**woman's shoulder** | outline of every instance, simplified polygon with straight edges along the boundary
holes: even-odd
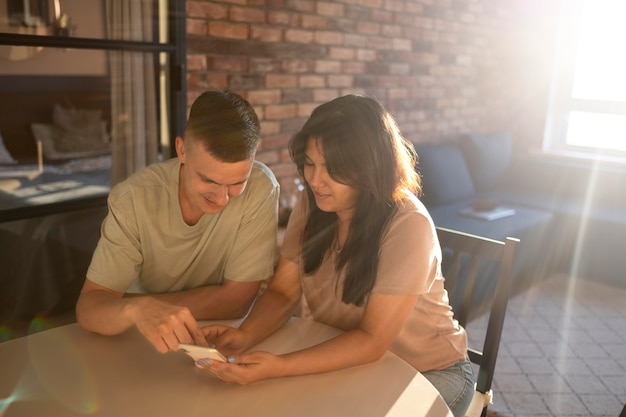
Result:
[[[430,218],[428,211],[424,205],[414,193],[407,192],[403,197],[397,204],[398,208],[398,213],[414,213],[424,215],[429,218]]]

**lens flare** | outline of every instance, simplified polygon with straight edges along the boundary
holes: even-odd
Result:
[[[97,390],[84,360],[61,327],[52,332],[44,332],[28,338],[28,345],[29,357],[34,370],[41,384],[51,396],[63,405],[77,412],[85,414],[92,414],[98,410],[100,406]],[[45,319],[37,318],[31,324],[31,330],[45,327]]]

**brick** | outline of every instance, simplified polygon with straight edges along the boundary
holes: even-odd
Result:
[[[298,86],[302,88],[312,88],[325,87],[325,76],[321,75],[303,75],[299,77]]]
[[[265,77],[265,84],[266,88],[291,88],[297,86],[297,78],[295,75],[277,74],[267,74]]]
[[[381,0],[357,0],[357,4],[364,7],[372,8],[377,9],[381,9],[383,5],[383,1]]]
[[[315,61],[315,72],[319,74],[330,73],[339,73],[341,70],[341,63],[338,61],[323,60]]]
[[[290,118],[296,116],[296,104],[288,104],[284,105],[267,105],[265,113],[266,118],[270,120],[275,119],[283,119]]]
[[[201,70],[206,70],[207,64],[206,56],[202,55],[190,55],[192,54],[186,56],[187,71],[189,72]]]
[[[383,9],[399,12],[405,12],[405,1],[401,0],[385,0]]]
[[[383,23],[393,23],[394,21],[394,13],[391,12],[387,10],[372,10],[370,14],[370,19],[373,21]]]
[[[269,151],[261,151],[256,153],[255,159],[260,162],[264,163],[264,164],[269,166],[280,162],[280,152],[275,150]],[[264,145],[263,140],[260,147],[264,149],[265,143]]]
[[[312,69],[312,64],[310,61],[301,59],[290,59],[288,60],[284,60],[281,65],[281,68],[284,72],[292,74],[293,73],[301,73],[310,72]]]
[[[249,63],[249,69],[251,73],[259,74],[278,71],[281,66],[280,60],[269,58],[250,58]]]
[[[206,75],[206,88],[219,89],[223,89],[229,87],[228,75],[223,73],[212,73]]]
[[[316,12],[319,14],[328,16],[341,17],[345,15],[345,7],[342,3],[330,2],[318,1],[316,5]]]
[[[231,20],[238,22],[261,23],[265,23],[266,19],[264,10],[247,7],[232,7],[229,16]]]
[[[328,78],[328,86],[331,87],[349,87],[353,86],[353,80],[354,80],[352,75],[329,75]]]
[[[272,25],[293,25],[294,15],[286,12],[276,11],[268,11],[266,17],[268,23]]]
[[[309,31],[289,29],[285,31],[285,42],[306,43],[312,43],[314,36],[313,32]]]
[[[363,62],[355,62],[351,61],[353,62],[344,62],[342,65],[342,72],[345,73],[351,74],[364,73],[365,71],[365,63]]]
[[[297,117],[285,119],[281,120],[281,131],[291,136],[296,132],[300,130],[307,119],[308,119],[309,115],[305,117]]]
[[[207,2],[187,1],[186,4],[187,17],[199,17],[213,19],[224,19],[228,17],[228,5],[217,4],[213,2]]]
[[[187,77],[187,88],[190,90],[202,89],[206,89],[208,86],[205,74],[192,73],[188,73],[186,79]]]
[[[381,26],[381,34],[386,37],[390,37],[397,38],[403,36],[404,30],[403,26],[397,25],[388,25],[386,24]]]
[[[368,40],[368,46],[373,49],[379,49],[386,50],[391,49],[392,45],[392,40],[381,36],[371,36]]]
[[[290,161],[288,162],[284,162],[271,165],[271,169],[277,178],[294,177],[297,173],[296,166]]]
[[[358,22],[356,26],[356,31],[358,34],[375,35],[376,35],[380,34],[381,30],[381,25],[378,23],[369,22],[365,21],[361,21],[363,22]]]
[[[265,120],[261,120],[260,123],[261,127],[261,131],[263,135],[267,135],[276,134],[280,133],[280,129],[281,125],[279,121]]]
[[[210,21],[208,31],[209,35],[218,37],[240,39],[248,39],[249,26],[245,24],[235,24],[226,22],[216,21]]]
[[[366,47],[368,44],[368,38],[364,35],[352,33],[346,33],[344,36],[344,46],[348,47],[350,46],[360,48]]]
[[[328,57],[332,59],[347,60],[351,60],[355,59],[356,52],[353,48],[337,47],[330,47],[328,51]]]
[[[229,76],[230,89],[248,90],[253,89],[260,89],[263,85],[263,80],[262,76],[255,74],[234,74]]]
[[[206,36],[208,32],[206,20],[194,19],[186,19],[187,31],[187,35],[193,35]]]
[[[343,42],[343,34],[338,32],[326,31],[317,31],[314,35],[314,41],[319,44],[328,45],[341,45]]]
[[[281,42],[283,38],[283,31],[282,29],[263,26],[258,26],[254,25],[250,27],[250,39],[265,42]]]
[[[362,61],[373,61],[377,60],[377,55],[376,51],[365,49],[358,49],[356,53],[357,55],[357,60]]]
[[[339,96],[339,90],[335,88],[328,88],[324,89],[317,89],[313,90],[313,99],[315,102],[322,103],[333,99]]]
[[[293,88],[289,89],[282,89],[282,104],[289,103],[295,103],[295,104],[303,102],[307,102],[311,101],[311,93],[309,89],[297,88]]]
[[[303,12],[312,13],[314,10],[315,6],[315,2],[311,0],[289,0],[288,3],[289,7],[295,10]]]
[[[310,15],[303,15],[300,20],[300,24],[303,29],[319,29],[323,30],[329,28],[329,22],[328,18],[320,16]]]
[[[264,136],[263,141],[263,149],[274,149],[278,148],[287,147],[289,141],[291,137],[291,134],[280,134],[276,135],[270,135]]]
[[[276,89],[270,90],[264,89],[262,90],[252,90],[248,91],[248,100],[252,105],[265,104],[275,104],[280,103],[281,95],[281,89]]]
[[[297,105],[297,112],[298,116],[304,117],[308,118],[311,114],[313,111],[318,105],[317,103],[301,103]]]
[[[222,56],[218,57],[213,57],[208,60],[207,66],[214,70],[230,72],[247,72],[248,68],[248,63],[247,58],[243,57],[235,57],[237,56],[227,57]]]

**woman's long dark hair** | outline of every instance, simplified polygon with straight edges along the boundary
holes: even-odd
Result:
[[[362,306],[373,287],[376,279],[381,239],[387,225],[407,193],[419,193],[421,189],[419,178],[414,169],[416,158],[413,146],[403,138],[395,121],[379,102],[372,98],[358,95],[347,95],[318,106],[303,127],[289,142],[289,151],[300,175],[304,177],[305,150],[309,139],[320,141],[328,173],[333,180],[357,189],[358,195],[347,239],[339,255],[336,269],[338,276],[345,267],[345,279],[342,297],[344,303]],[[306,184],[310,216],[305,226],[303,240],[303,264],[305,274],[313,274],[319,267],[325,254],[331,249],[337,234],[337,213],[321,211],[317,206],[310,186]]]

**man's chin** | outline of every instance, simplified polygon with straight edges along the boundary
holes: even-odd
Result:
[[[221,206],[210,204],[206,204],[205,203],[203,212],[206,214],[216,214],[222,211],[226,206]]]

